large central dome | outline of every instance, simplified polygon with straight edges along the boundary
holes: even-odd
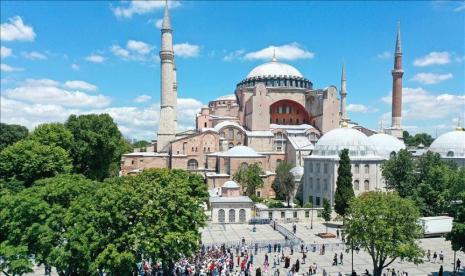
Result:
[[[279,62],[275,59],[271,60],[273,61],[258,66],[251,70],[247,77],[248,78],[258,77],[277,76],[283,76],[303,78],[303,75],[294,67],[290,65],[283,63]]]

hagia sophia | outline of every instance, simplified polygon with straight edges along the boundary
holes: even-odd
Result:
[[[300,186],[303,202],[311,202],[317,207],[322,205],[323,197],[334,203],[339,155],[342,149],[347,148],[351,159],[354,191],[358,194],[366,191],[385,190],[380,164],[405,146],[402,140],[402,79],[403,75],[400,27],[396,36],[394,67],[391,73],[393,78],[392,95],[392,122],[390,128],[374,131],[349,120],[346,110],[347,84],[345,66],[342,67],[340,88],[333,86],[318,88],[292,65],[281,63],[277,54],[269,61],[252,69],[236,86],[233,94],[222,96],[209,102],[207,106],[201,108],[195,119],[196,129],[177,133],[176,109],[177,91],[175,58],[172,42],[172,29],[168,9],[165,9],[161,31],[161,93],[160,122],[156,140],[144,151],[136,150],[132,153],[124,154],[121,161],[121,175],[136,174],[147,168],[162,168],[183,169],[201,174],[211,190],[233,186],[232,179],[235,172],[242,166],[258,162],[263,170],[264,187],[257,190],[257,197],[275,197],[271,187],[278,164],[285,160],[294,166],[292,172]],[[459,165],[465,166],[465,131],[459,128],[437,138],[429,149],[440,154],[443,158],[455,161]]]

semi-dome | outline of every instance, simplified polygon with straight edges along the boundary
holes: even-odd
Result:
[[[312,155],[317,156],[332,156],[337,157],[343,149],[349,149],[349,157],[377,156],[376,149],[369,140],[367,136],[358,130],[346,127],[334,129],[325,134],[320,138],[316,144]]]
[[[379,155],[387,159],[389,159],[394,152],[394,154],[396,153],[402,149],[405,149],[405,144],[400,140],[391,135],[390,135],[383,133],[376,133],[378,134],[371,135],[368,139],[375,148],[378,154]]]
[[[300,166],[295,166],[297,167],[292,168],[289,172],[293,175],[295,180],[298,181],[300,181],[302,178],[304,174],[304,168]]]
[[[441,157],[446,158],[465,158],[465,131],[456,129],[458,130],[445,133],[433,141],[429,148],[430,151],[440,154]]]
[[[240,188],[238,184],[234,181],[232,180],[228,180],[230,181],[226,181],[223,185],[222,187],[225,188],[233,189],[238,188]]]
[[[222,152],[221,155],[231,157],[263,157],[263,155],[259,154],[253,149],[247,146],[241,146],[243,145],[239,146],[236,146],[230,149],[225,152]]]
[[[260,77],[275,76],[283,76],[303,78],[303,75],[294,67],[288,64],[283,63],[276,61],[274,58],[272,61],[258,66],[251,70],[247,77],[248,78]]]

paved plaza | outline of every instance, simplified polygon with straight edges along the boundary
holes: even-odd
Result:
[[[320,255],[318,249],[314,253],[308,245],[307,262],[302,265],[302,255],[300,252],[300,246],[294,246],[294,255],[290,255],[290,248],[285,248],[284,254],[291,256],[291,264],[295,263],[298,258],[301,264],[299,274],[308,272],[309,264],[315,262],[318,267],[317,275],[322,275],[323,269],[331,275],[337,275],[338,271],[345,275],[349,275],[351,271],[351,252],[346,252],[341,240],[337,239],[322,239],[314,234],[326,232],[326,227],[320,222],[314,222],[312,230],[309,223],[296,223],[297,231],[296,236],[303,240],[305,244],[317,244],[319,248],[322,244],[326,244],[326,250],[325,255]],[[202,233],[203,242],[214,241],[220,244],[222,240],[226,242],[240,241],[241,237],[245,237],[247,241],[265,243],[268,238],[273,246],[275,240],[284,240],[280,234],[269,225],[257,225],[257,232],[252,232],[252,225],[212,225],[204,229]],[[428,262],[425,256],[425,263],[418,265],[397,260],[388,267],[401,272],[405,271],[410,276],[416,276],[437,275],[441,264],[444,268],[444,275],[452,275],[454,255],[450,243],[443,238],[438,237],[436,238],[427,238],[419,240],[422,247],[426,252],[429,248],[433,254],[435,250],[438,254],[442,250],[445,256],[443,263],[435,262],[437,263]],[[354,252],[354,269],[359,275],[367,269],[372,273],[372,264],[371,257],[362,250],[358,253]],[[267,253],[268,249],[261,248],[255,258],[255,268],[258,264],[263,265],[266,252],[269,257],[270,266],[269,275],[273,275],[273,257],[279,253]],[[335,253],[339,254],[343,252],[343,265],[332,266],[333,258]],[[457,256],[464,265],[465,257],[464,252],[457,252]],[[283,272],[288,272],[283,267],[283,262],[277,267],[284,276]],[[280,224],[287,229],[292,230],[292,223]],[[328,227],[328,231],[335,234],[337,228],[333,227]],[[465,275],[463,272],[458,275]],[[387,272],[386,268],[383,272]]]

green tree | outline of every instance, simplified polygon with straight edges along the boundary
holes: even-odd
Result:
[[[396,190],[401,197],[405,197],[413,195],[416,184],[415,177],[415,164],[412,158],[410,153],[406,150],[402,148],[395,156],[390,159],[385,161],[382,165],[382,175],[385,180],[387,189]]]
[[[119,166],[121,155],[126,149],[127,143],[123,138],[112,118],[107,114],[90,114],[88,115],[71,115],[65,123],[66,128],[73,134],[74,142],[71,152],[71,156],[73,160],[74,170],[77,173],[81,173],[91,179],[98,180],[103,180],[111,175],[115,175],[115,171]]]
[[[410,147],[415,147],[421,144],[422,144],[426,147],[429,147],[431,143],[432,143],[434,139],[428,134],[424,133],[419,133],[412,136],[406,131],[404,131],[403,134],[403,139],[405,144]]]
[[[28,129],[25,127],[20,125],[10,124],[0,123],[0,151],[1,151],[8,146],[13,144],[20,140],[21,140],[27,137],[28,133]]]
[[[338,175],[336,183],[335,199],[334,200],[335,205],[334,207],[336,212],[344,218],[345,218],[349,204],[350,200],[355,197],[355,195],[352,184],[352,178],[351,167],[348,149],[343,149],[339,155],[340,161],[339,159]]]
[[[293,166],[289,162],[283,161],[277,166],[276,171],[276,175],[274,180],[272,184],[272,187],[275,192],[278,199],[282,199],[286,200],[288,208],[290,205],[290,201],[293,195],[295,188],[295,184],[294,177],[290,171]]]
[[[465,252],[465,192],[463,192],[458,196],[461,201],[460,206],[456,206],[456,211],[454,220],[452,230],[447,236],[447,239],[451,241],[452,250]]]
[[[367,192],[352,200],[348,213],[348,219],[346,227],[346,232],[348,236],[348,243],[355,247],[363,248],[372,258],[374,276],[381,276],[383,269],[391,264],[398,258],[418,264],[422,262],[422,258],[424,253],[417,241],[421,236],[421,228],[417,223],[420,214],[413,201],[402,198],[395,193],[371,192]]]
[[[42,178],[51,177],[61,173],[65,173],[71,171],[71,161],[66,151],[59,147],[43,145],[33,140],[22,140],[9,146],[0,152],[0,178],[7,179],[15,179],[24,182],[26,186],[31,185],[34,181]]]
[[[22,275],[31,272],[33,272],[32,267],[32,263],[30,257],[27,253],[27,246],[21,246],[17,247],[9,245],[7,242],[2,242],[0,245],[0,255],[2,260],[0,262],[0,270],[3,274],[7,276],[12,275]]]
[[[328,199],[324,198],[323,201],[323,207],[322,216],[325,222],[326,226],[326,234],[328,231],[328,223],[331,219],[331,215],[332,211],[331,205]]]
[[[57,123],[48,123],[46,124],[42,124],[35,128],[33,132],[30,134],[29,138],[40,143],[44,145],[51,146],[55,146],[60,147],[64,149],[69,153],[73,145],[73,136],[71,132],[63,125],[65,124]]]
[[[233,176],[233,180],[234,180],[241,184],[243,190],[247,196],[251,196],[256,194],[256,189],[263,187],[264,182],[261,176],[264,173],[259,163],[254,163],[247,166],[243,165],[237,170]]]
[[[143,140],[139,140],[132,144],[133,147],[135,148],[139,148],[140,151],[145,152],[148,145],[149,147],[150,143],[150,142]]]

